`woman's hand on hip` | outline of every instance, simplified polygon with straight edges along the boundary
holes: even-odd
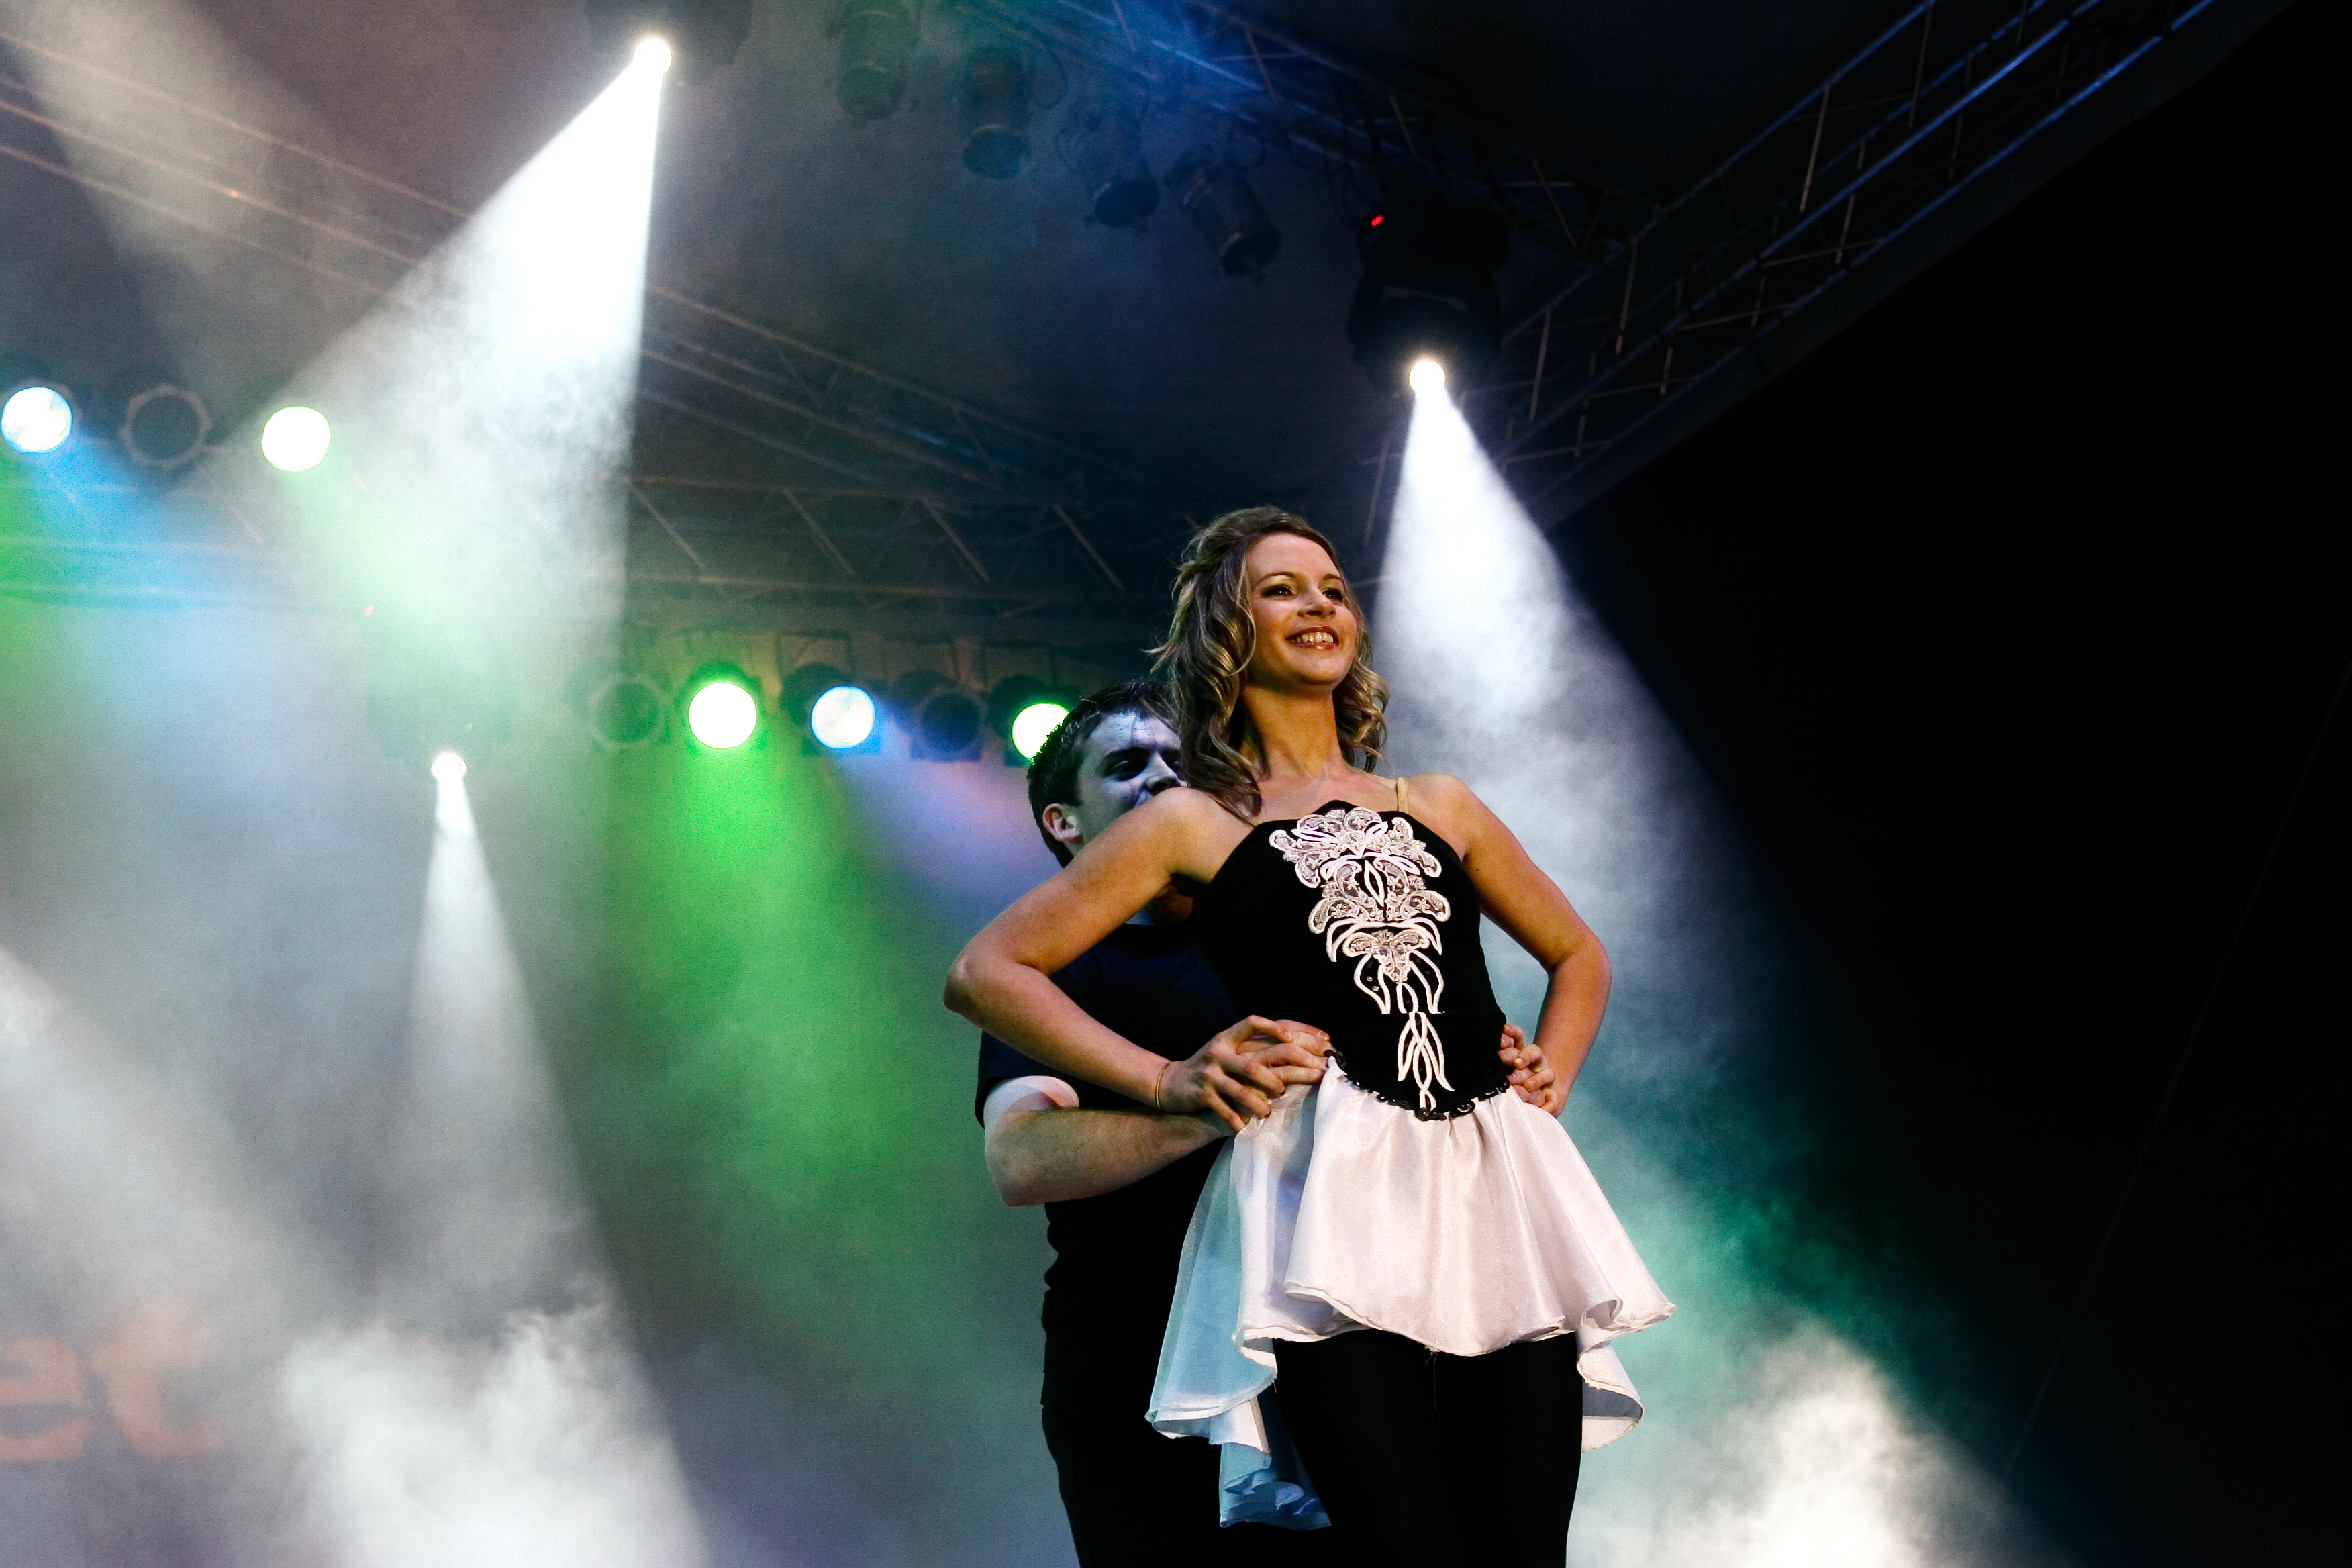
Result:
[[[1546,1058],[1540,1045],[1529,1040],[1517,1025],[1505,1024],[1500,1057],[1513,1069],[1507,1079],[1517,1097],[1556,1117],[1564,1108],[1567,1093]]]

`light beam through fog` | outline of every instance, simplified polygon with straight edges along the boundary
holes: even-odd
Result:
[[[459,768],[441,768],[411,1026],[411,1049],[388,1189],[395,1238],[385,1258],[375,1321],[360,1331],[317,1334],[298,1346],[286,1369],[285,1395],[311,1461],[311,1530],[351,1568],[689,1568],[702,1554],[682,1479],[610,1303],[606,1277],[572,1173],[557,1110]]]
[[[1797,1301],[1775,1299],[1745,1265],[1754,1249],[1786,1243],[1706,1149],[1707,1129],[1643,1124],[1644,1102],[1662,1103],[1731,1053],[1764,1040],[1777,990],[1772,929],[1702,776],[1622,653],[1577,597],[1552,552],[1439,385],[1417,395],[1380,585],[1378,662],[1395,687],[1393,762],[1400,772],[1444,769],[1466,778],[1568,892],[1610,947],[1618,975],[1608,1023],[1567,1116],[1638,1245],[1683,1310],[1624,1352],[1651,1413],[1634,1438],[1588,1457],[1569,1560],[1599,1568],[1958,1568],[2049,1561],[1967,1458],[1901,1408],[1882,1373]],[[1532,1019],[1540,1003],[1541,973],[1489,928],[1498,993],[1511,1016]]]
[[[358,1568],[450,1564],[679,1568],[702,1555],[681,1476],[609,1301],[609,1282],[572,1174],[554,1097],[471,811],[467,764],[436,761],[436,819],[418,953],[408,1071],[386,1187],[390,1237],[370,1328],[306,1341],[289,1362],[285,1394],[312,1460],[313,1526]],[[309,490],[307,475],[281,481],[325,546],[347,562],[402,640],[382,645],[433,671],[489,672],[561,643],[565,662],[609,647],[620,608],[620,469],[627,458],[661,71],[643,62],[625,71],[376,313],[301,381],[308,401],[331,412],[352,451],[342,486]]]
[[[75,1295],[76,1341],[47,1333],[0,1372],[0,1404],[26,1374],[61,1401],[60,1446],[89,1421],[94,1443],[203,1459],[176,1501],[154,1485],[156,1537],[236,1543],[219,1561],[292,1568],[691,1568],[703,1552],[668,1438],[641,1384],[568,1163],[561,1121],[466,791],[498,767],[488,738],[470,774],[441,769],[408,1038],[384,1124],[352,1123],[334,1156],[377,1177],[374,1214],[337,1215],[340,1255],[255,1193],[325,1182],[327,1171],[271,1170],[237,1184],[236,1134],[208,1140],[193,1095],[104,1068],[102,1052],[52,1047],[59,1014],[24,972],[0,969],[0,1085],[37,1130],[0,1145],[0,1206],[56,1255],[34,1257],[48,1290]],[[269,487],[284,506],[255,509],[278,542],[289,526],[341,575],[326,594],[352,621],[287,636],[285,652],[348,660],[362,604],[425,671],[566,668],[612,644],[621,578],[620,468],[629,450],[660,71],[628,69],[386,301],[300,377],[301,399],[334,422],[332,453],[310,472],[262,472],[246,458],[205,459],[206,483]],[[252,1122],[349,1113],[316,1102],[306,1079],[230,1061],[221,1089]],[[372,787],[323,770],[272,787],[337,794],[372,851],[388,830]],[[57,1561],[85,1526],[65,1504],[9,1514],[58,1529]],[[239,863],[258,893],[298,882],[264,847]],[[248,303],[247,284],[193,269],[173,287]],[[343,1019],[312,1020],[318,1054],[348,1053]],[[341,714],[304,718],[347,756],[355,736]],[[598,818],[596,791],[565,779],[564,809]],[[414,897],[414,870],[370,891],[394,904]],[[275,1410],[227,1403],[244,1389],[278,1394]],[[173,773],[161,791],[175,801],[201,787]]]
[[[346,468],[279,479],[279,493],[309,521],[314,544],[348,563],[380,614],[401,617],[434,637],[470,643],[476,660],[499,656],[488,624],[547,618],[610,627],[618,618],[624,540],[622,490],[641,336],[646,229],[662,79],[657,68],[632,65],[375,312],[297,382],[301,399],[333,420]]]

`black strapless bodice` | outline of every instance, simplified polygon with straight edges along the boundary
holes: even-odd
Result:
[[[1260,823],[1233,853],[1196,902],[1188,928],[1210,958],[1238,1011],[1315,1025],[1328,1032],[1342,1070],[1354,1084],[1426,1120],[1455,1116],[1507,1089],[1509,1069],[1498,1055],[1503,1021],[1480,947],[1480,902],[1463,865],[1443,839],[1410,816],[1334,802],[1298,820]]]

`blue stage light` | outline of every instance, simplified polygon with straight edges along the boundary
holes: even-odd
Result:
[[[865,743],[874,731],[877,710],[873,698],[859,687],[845,684],[834,686],[819,695],[811,706],[809,723],[811,733],[822,745],[835,751],[846,751]]]
[[[11,389],[0,404],[0,437],[11,449],[28,456],[45,456],[60,450],[70,441],[78,420],[73,402],[62,387],[34,381]]]

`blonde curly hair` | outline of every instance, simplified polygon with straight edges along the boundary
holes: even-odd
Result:
[[[1320,546],[1338,564],[1331,541],[1303,519],[1276,508],[1262,506],[1229,512],[1213,520],[1193,537],[1176,577],[1174,610],[1167,640],[1154,651],[1157,675],[1164,683],[1176,709],[1184,780],[1245,821],[1254,821],[1261,807],[1259,742],[1241,698],[1256,643],[1256,627],[1251,613],[1245,558],[1257,541],[1274,533],[1291,533]],[[1370,769],[1380,759],[1386,742],[1387,683],[1370,668],[1370,631],[1350,588],[1348,601],[1358,617],[1359,636],[1354,659],[1333,696],[1340,742],[1354,764]]]

